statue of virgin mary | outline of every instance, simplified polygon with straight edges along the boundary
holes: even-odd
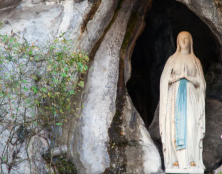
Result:
[[[163,148],[165,171],[167,173],[204,173],[205,167],[202,160],[203,142],[202,143],[205,133],[205,93],[206,85],[201,64],[198,58],[194,55],[193,48],[193,41],[190,33],[183,31],[177,36],[177,50],[167,61],[161,76],[160,85],[160,99],[159,122],[160,132]]]

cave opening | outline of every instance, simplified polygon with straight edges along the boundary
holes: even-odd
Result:
[[[130,80],[127,83],[127,89],[134,105],[144,121],[147,128],[148,128],[152,121],[159,101],[159,86],[161,73],[168,58],[175,52],[177,35],[182,31],[186,31],[190,32],[193,38],[195,55],[199,58],[202,64],[207,84],[207,97],[219,98],[213,89],[219,78],[221,70],[220,46],[218,41],[206,24],[197,16],[183,4],[174,0],[154,0],[151,9],[146,12],[145,17],[146,26],[145,26],[144,30],[138,39],[134,48],[131,60],[132,68],[132,72]]]

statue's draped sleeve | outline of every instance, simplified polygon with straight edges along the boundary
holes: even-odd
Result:
[[[200,142],[199,147],[203,149],[202,140],[204,138],[205,132],[205,99],[206,83],[204,77],[203,70],[200,62],[198,58],[195,58],[196,63],[197,67],[197,78],[200,85],[199,86],[197,89],[198,97],[198,124],[200,131],[199,130]]]
[[[165,124],[167,111],[167,102],[169,86],[170,75],[172,70],[173,60],[174,59],[172,55],[167,61],[165,65],[161,76],[160,85],[160,96],[159,119],[159,123],[160,133],[162,141],[163,146],[163,150],[165,150],[165,137],[166,132],[165,128],[166,128]]]

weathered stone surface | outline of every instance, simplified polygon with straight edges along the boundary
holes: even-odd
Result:
[[[12,143],[9,143],[8,148],[10,149],[8,152],[7,156],[1,156],[1,160],[3,161],[1,173],[10,173],[14,174],[16,170],[16,173],[25,173],[29,174],[32,170],[32,173],[37,174],[41,171],[41,174],[45,174],[49,173],[49,169],[45,160],[43,159],[42,154],[45,148],[48,148],[48,144],[46,140],[43,138],[41,138],[45,135],[41,132],[40,134],[34,136],[29,140],[25,139],[24,134],[26,134],[25,130],[23,128],[23,130],[19,128],[17,132],[18,139],[17,140],[13,140]],[[0,153],[2,154],[5,149],[10,133],[7,129],[4,132],[4,125],[0,125],[2,126],[0,128],[1,132],[0,139],[1,137],[0,146]],[[5,160],[9,161],[7,162],[9,163],[5,163]],[[17,165],[13,165],[14,162]],[[31,170],[30,169],[31,166]]]
[[[221,138],[222,126],[222,111],[221,113],[222,107],[222,103],[214,99],[207,98],[206,101],[206,134],[203,141],[203,158],[204,164],[206,168],[206,171],[212,171],[219,167],[221,163],[222,157],[222,142]],[[161,142],[161,138],[159,132],[159,118],[158,120],[159,114],[159,107],[157,107],[153,121],[149,128],[149,131],[152,138],[155,143],[159,149],[160,153],[162,151]]]
[[[28,148],[28,150],[29,158],[31,159],[30,163],[31,162],[32,167],[31,169],[32,173],[37,174],[41,173],[42,174],[47,174],[50,172],[49,168],[48,168],[46,163],[42,156],[44,150],[48,148],[48,142],[43,138],[44,136],[43,131],[42,134],[37,135],[31,138]],[[26,161],[25,166],[25,170],[26,169],[24,172],[24,166],[22,165],[20,165],[18,166],[19,170],[25,173],[29,173],[30,171],[30,165],[29,161]],[[53,170],[50,171],[53,172]]]
[[[158,152],[151,139],[145,127],[143,122],[133,106],[129,96],[124,102],[127,109],[121,108],[123,111],[121,117],[125,118],[117,127],[121,129],[124,135],[112,134],[109,129],[114,121],[114,117],[117,113],[116,102],[120,96],[117,96],[120,65],[120,50],[124,41],[127,47],[127,40],[124,40],[127,29],[128,22],[131,16],[131,12],[137,0],[123,1],[117,0],[109,1],[105,0],[89,1],[78,1],[68,0],[55,3],[50,1],[32,0],[33,1],[24,0],[18,5],[14,5],[14,10],[9,2],[6,8],[0,11],[0,20],[6,22],[0,32],[4,34],[16,34],[29,43],[43,44],[54,35],[58,35],[62,32],[70,31],[70,38],[76,41],[76,50],[80,49],[90,53],[91,63],[91,67],[89,71],[83,95],[79,94],[77,95],[79,106],[84,105],[79,113],[80,117],[72,117],[68,123],[64,125],[60,144],[67,144],[69,149],[69,157],[75,165],[80,173],[88,173],[92,174],[115,171],[116,172],[123,170],[128,173],[147,173],[159,171],[160,163],[160,158]],[[41,166],[41,173],[48,172],[43,170],[46,163],[43,159],[39,158],[42,151],[39,149],[34,149],[35,155],[30,152],[31,157],[37,157],[42,163],[35,163],[38,165],[30,169],[34,172]],[[138,35],[136,32],[134,40],[131,43],[130,49],[126,51],[128,68],[130,67],[129,56]],[[18,171],[22,173],[30,173],[29,164],[24,167],[21,164]],[[140,8],[144,12],[140,14],[140,23],[143,22],[142,16],[144,15],[147,5],[146,1]],[[35,139],[35,145],[40,143],[40,139]],[[117,143],[122,137],[125,137],[123,142]],[[126,71],[127,79],[130,75],[130,71]],[[138,31],[140,31],[142,25],[139,24]],[[39,147],[31,145],[31,149]],[[135,128],[134,137],[131,134]],[[125,82],[123,77],[121,84]],[[22,144],[22,148],[25,148],[25,144]],[[128,119],[133,121],[129,124]],[[118,141],[115,137],[120,137]],[[132,23],[135,25],[136,20]],[[114,141],[117,144],[113,145]]]
[[[0,9],[3,10],[10,9],[15,7],[23,0],[0,0]]]
[[[192,0],[176,0],[184,4],[199,17],[207,24],[216,36],[222,46],[222,23],[221,19],[222,15],[221,10],[221,1],[215,0],[204,0],[200,1]]]
[[[215,170],[214,173],[215,174],[220,174],[222,171],[222,166],[221,166]]]
[[[160,171],[160,156],[140,116],[134,107],[129,97],[125,88],[125,84],[129,79],[131,75],[131,56],[136,40],[144,27],[144,15],[150,1],[130,0],[78,0],[52,1],[32,0],[0,0],[0,18],[5,24],[0,33],[16,34],[30,43],[42,44],[53,36],[50,34],[58,35],[62,32],[70,31],[70,38],[74,40],[76,44],[76,50],[83,50],[89,53],[90,58],[89,71],[85,79],[85,88],[82,93],[77,94],[76,99],[79,110],[80,117],[72,116],[67,124],[64,125],[62,131],[61,144],[67,144],[69,151],[69,158],[76,166],[79,172],[84,174],[88,173],[92,174],[101,173],[148,173]],[[220,10],[214,11],[219,8],[220,3],[205,0],[196,2],[192,1],[184,1],[184,3],[209,25],[212,30],[220,40],[221,36]],[[48,171],[43,171],[46,165],[45,161],[40,158],[41,148],[41,140],[35,139],[30,147],[36,154],[29,152],[33,158],[35,156],[44,163],[37,165],[33,172],[41,169],[43,173]],[[20,173],[30,173],[30,166],[24,163],[26,166],[17,166]],[[151,129],[152,134],[156,134],[155,143],[158,139],[158,130]],[[215,155],[215,149],[207,154]],[[2,140],[0,151],[5,144]],[[8,171],[7,166],[3,166],[4,170]],[[25,143],[20,148],[26,148]],[[212,161],[208,166],[214,166]],[[200,4],[202,9],[197,9]],[[160,150],[161,144],[157,144]],[[4,134],[6,138],[10,135]],[[37,147],[33,145],[40,143]],[[211,142],[215,139],[211,137]],[[217,157],[216,162],[220,159]],[[217,150],[219,154],[221,150]]]
[[[127,172],[125,173],[143,173],[147,174],[158,171],[161,171],[161,163],[157,148],[155,147],[148,131],[147,130],[143,121],[133,105],[131,100],[127,95],[127,99],[126,97],[127,102],[124,111],[124,119],[123,130],[125,137],[126,135],[127,143],[126,150],[125,150],[127,158]]]
[[[45,1],[42,0],[32,0],[32,3],[35,4],[39,4]]]
[[[80,157],[80,161],[74,164],[78,164],[80,173],[100,173],[105,172],[109,173],[121,171],[129,173],[133,172],[136,173],[149,173],[152,171],[157,171],[160,166],[160,158],[158,152],[150,138],[149,134],[145,128],[143,122],[139,116],[135,117],[135,110],[131,102],[129,104],[128,99],[125,107],[130,107],[134,112],[123,112],[123,115],[117,113],[116,102],[119,96],[117,95],[118,87],[117,83],[119,78],[119,66],[120,59],[119,54],[126,30],[131,11],[135,1],[124,1],[118,9],[118,13],[114,15],[114,20],[99,47],[95,55],[94,60],[89,71],[86,87],[84,91],[83,101],[82,105],[85,107],[81,110],[81,117],[79,125],[79,130],[74,130],[76,136],[75,136],[73,140],[77,145],[78,149],[74,151],[73,155],[78,153]],[[134,129],[128,129],[128,120],[123,120],[126,119],[135,119],[135,138],[131,134]],[[95,26],[94,19],[86,26],[89,32],[94,30],[89,30],[89,26]],[[118,134],[115,130],[118,130],[122,128],[122,133]],[[122,121],[117,117],[121,115],[123,119]],[[119,126],[118,120],[123,123]],[[104,3],[102,2],[100,6]]]
[[[84,20],[84,15],[86,15],[92,4],[85,1],[76,3],[73,1],[63,1],[57,4],[49,2],[37,4],[33,4],[31,0],[25,0],[16,5],[17,1],[3,1],[1,5],[8,5],[0,10],[0,21],[4,21],[3,28],[0,29],[1,34],[15,35],[19,35],[22,41],[27,41],[31,44],[32,43],[38,44],[42,46],[46,43],[46,41],[51,39],[53,35],[58,35],[62,32],[70,31],[72,35],[73,40],[77,39],[81,32],[81,25]],[[12,173],[16,172],[29,174],[30,173],[49,173],[47,166],[47,162],[42,158],[42,148],[49,145],[42,143],[42,138],[33,137],[30,141],[23,136],[22,135],[27,133],[21,125],[21,130],[19,134],[19,141],[16,141],[16,145],[9,145],[10,153],[8,153],[8,161],[2,165],[2,169],[1,173]],[[6,143],[10,137],[10,127],[5,124],[1,124],[0,126],[1,133],[0,153],[2,154],[5,148]],[[43,133],[42,137],[47,138]],[[35,69],[35,66],[30,68]],[[2,159],[7,158],[3,156]],[[16,165],[12,165],[15,163],[16,161]],[[27,145],[28,148],[26,152]]]
[[[207,169],[207,171],[211,171],[217,168],[221,164],[222,158],[222,142],[221,138],[222,126],[222,103],[217,101],[218,100],[211,99],[207,99],[206,102],[206,135],[203,142],[203,146],[204,150],[203,151],[203,157],[204,163]]]

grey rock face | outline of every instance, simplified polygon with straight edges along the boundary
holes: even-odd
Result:
[[[32,159],[31,161],[32,169],[32,173],[36,174],[39,173],[43,174],[47,174],[50,172],[49,168],[46,167],[46,163],[42,156],[43,153],[46,148],[48,148],[48,144],[46,140],[43,138],[41,138],[45,135],[40,135],[42,134],[35,136],[30,140],[30,144],[28,148],[29,156],[30,159]],[[29,173],[30,171],[30,164],[27,162],[23,164],[25,164],[25,168],[23,168],[23,165],[18,166],[18,171],[21,171],[25,173]],[[52,173],[52,170],[51,171]]]
[[[74,144],[73,149],[73,155],[79,154],[80,158],[74,158],[75,163],[79,168],[79,173],[90,173],[94,174],[99,173],[114,173],[121,171],[124,173],[147,173],[158,171],[161,164],[159,154],[150,137],[145,127],[143,122],[133,106],[129,98],[124,95],[120,96],[120,88],[125,88],[124,83],[124,78],[120,78],[123,71],[119,69],[120,63],[120,55],[119,55],[126,31],[127,26],[131,11],[136,1],[132,0],[133,1],[124,1],[121,5],[118,13],[114,14],[115,17],[110,28],[107,32],[96,53],[92,65],[90,65],[94,68],[89,70],[87,83],[84,92],[82,105],[85,107],[81,110],[81,118],[79,121],[78,130],[74,129],[73,140]],[[97,19],[99,14],[96,13],[94,18],[87,27],[87,31],[91,32],[90,27],[95,25],[94,20]],[[123,86],[119,87],[119,81],[122,80]],[[105,1],[102,1],[99,10],[103,6]],[[79,147],[76,151],[75,147]],[[88,38],[93,36],[89,35]]]
[[[127,169],[126,173],[144,173],[146,174],[158,171],[161,171],[161,160],[157,149],[153,143],[149,133],[146,128],[144,123],[140,116],[134,107],[130,98],[128,97],[126,98],[127,102],[124,110],[124,114],[125,118],[123,119],[124,121],[123,128],[125,137],[126,137],[128,144],[125,150],[125,151],[127,158]]]
[[[75,164],[79,173],[90,174],[117,172],[134,173],[144,173],[157,172],[161,165],[159,154],[142,120],[132,104],[132,103],[125,90],[123,104],[119,110],[117,100],[121,101],[121,97],[118,91],[121,88],[125,88],[125,83],[124,78],[120,78],[120,73],[124,74],[124,69],[118,68],[124,64],[120,62],[120,54],[123,42],[128,43],[124,40],[128,24],[131,19],[131,13],[137,0],[123,1],[116,0],[110,1],[104,0],[62,1],[59,3],[37,0],[30,1],[24,0],[12,8],[7,3],[7,9],[0,11],[0,20],[8,21],[0,31],[4,34],[17,34],[26,41],[30,43],[42,44],[46,41],[52,38],[51,33],[58,35],[62,32],[70,31],[70,38],[74,40],[77,46],[76,50],[80,49],[90,53],[91,58],[90,67],[87,77],[85,88],[82,94],[79,95],[78,102],[81,109],[79,113],[80,117],[72,116],[67,124],[64,125],[62,132],[61,143],[68,146],[70,160]],[[34,174],[38,170],[42,173],[47,173],[46,168],[46,162],[41,157],[42,150],[39,147],[46,145],[41,145],[41,140],[37,138],[32,140],[29,148],[31,157],[35,160],[41,161],[41,163],[35,163],[36,167],[30,169]],[[21,173],[30,173],[28,162],[23,165],[18,165],[18,171]],[[137,28],[137,32],[141,30],[143,13],[141,14]],[[140,7],[144,13],[148,2],[143,2]],[[125,51],[128,59],[133,47]],[[139,33],[134,33],[135,37],[131,44],[133,46]],[[125,74],[130,77],[130,70]],[[25,142],[20,147],[25,148]],[[4,166],[4,170],[7,171],[7,166]],[[115,118],[121,122],[116,123]],[[4,142],[1,143],[3,148]],[[121,114],[117,114],[120,110]],[[114,133],[111,132],[114,128]],[[6,138],[10,135],[5,135]],[[121,87],[119,83],[123,84]]]
[[[222,173],[222,166],[221,166],[214,171],[215,173],[213,174],[220,174],[221,171]]]
[[[39,4],[45,1],[42,0],[32,0],[32,3],[35,4]]]
[[[10,36],[15,34],[20,36],[21,40],[29,42],[30,44],[33,42],[42,46],[44,45],[46,41],[51,39],[53,35],[58,35],[62,32],[65,32],[69,30],[74,41],[78,36],[81,31],[81,25],[83,21],[83,15],[89,11],[91,4],[86,1],[75,4],[74,1],[64,1],[61,3],[57,4],[47,1],[46,3],[34,4],[29,0],[25,1],[0,1],[0,8],[2,8],[0,11],[0,21],[4,21],[3,28],[0,29],[1,34],[6,34]],[[15,144],[9,145],[10,153],[8,153],[8,159],[7,163],[2,164],[2,168],[1,173],[23,173],[27,174],[32,173],[49,173],[49,168],[47,168],[47,163],[42,157],[43,148],[49,148],[47,143],[42,141],[45,139],[36,136],[31,138],[31,140],[23,135],[28,133],[23,130],[18,131],[19,141]],[[6,124],[1,124],[0,127],[1,132],[0,151],[1,155],[4,151],[7,142],[10,137],[10,127]],[[45,134],[40,135],[46,139]],[[31,67],[32,71],[36,67]],[[25,111],[20,111],[23,113]],[[1,157],[4,159],[4,156]]]
[[[203,143],[203,149],[204,147],[203,153],[203,157],[204,163],[207,169],[207,171],[211,171],[215,169],[220,165],[222,158],[222,141],[221,137],[222,127],[222,103],[216,100],[212,99],[207,99],[206,102],[206,134]]]
[[[208,25],[215,35],[220,42],[221,45],[222,43],[222,23],[221,19],[222,15],[221,10],[221,1],[215,0],[204,0],[200,1],[190,0],[176,0],[184,4],[199,17]]]
[[[6,1],[0,0],[0,21],[5,21],[5,26],[1,29],[1,33],[9,34],[14,33],[19,35],[30,43],[33,41],[40,44],[51,38],[50,32],[58,35],[62,32],[70,31],[70,38],[74,40],[76,44],[76,50],[79,49],[89,53],[90,59],[90,68],[85,81],[85,87],[82,93],[78,94],[77,98],[80,118],[73,116],[69,118],[69,122],[63,126],[61,140],[60,144],[64,144],[68,146],[70,160],[74,163],[80,173],[84,174],[111,173],[133,173],[137,174],[142,173],[148,174],[160,171],[161,159],[159,154],[140,116],[134,107],[131,100],[128,95],[125,85],[131,74],[131,54],[137,38],[144,27],[144,14],[147,9],[149,1],[130,0],[125,1],[121,0],[76,0],[52,1],[32,0],[8,0]],[[184,1],[184,3],[207,23],[219,38],[221,32],[220,27],[219,12],[215,11],[212,18],[210,8],[215,3],[209,4],[206,0],[198,2]],[[41,173],[47,173],[46,169],[46,163],[41,157],[41,147],[47,146],[38,137],[32,140],[29,148],[30,156],[42,162],[37,164],[33,171],[41,171]],[[206,162],[206,166],[212,169],[221,157],[215,153],[221,154],[220,150],[216,150],[216,146],[220,146],[219,140],[214,144],[219,131],[214,135],[206,136],[209,140],[209,144],[204,145],[210,149],[209,152],[205,152],[208,158],[213,158],[216,162]],[[150,129],[153,140],[157,143],[157,147],[161,149],[160,137],[158,137],[158,117]],[[30,168],[27,162],[17,167],[20,173],[30,173]],[[219,121],[219,116],[215,109],[208,114],[216,116],[215,120]],[[220,129],[220,127],[214,128],[212,126],[215,122],[211,122],[209,128],[213,132]],[[201,2],[203,11],[197,10]],[[0,146],[4,147],[4,142],[0,142]],[[24,142],[21,147],[24,149],[26,146]],[[218,107],[220,109],[219,103],[215,102]],[[8,171],[5,165],[3,170]],[[216,4],[213,10],[217,8]]]
[[[206,167],[206,171],[212,171],[219,167],[221,163],[222,157],[222,142],[221,138],[222,130],[222,103],[214,99],[207,98],[206,101],[206,134],[203,141],[203,159],[205,167]],[[152,138],[155,143],[159,149],[159,150],[162,154],[161,139],[159,132],[159,107],[157,107],[153,121],[149,128],[149,131]]]
[[[22,0],[0,0],[0,9],[7,9],[16,7]]]

